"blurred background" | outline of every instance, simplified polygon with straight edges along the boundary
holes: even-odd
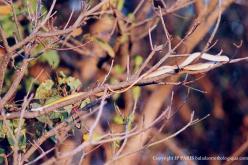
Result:
[[[192,163],[179,160],[175,161],[154,160],[152,156],[175,156],[181,153],[191,156],[212,157],[223,156],[227,157],[233,155],[235,151],[240,150],[239,157],[248,157],[248,73],[248,66],[247,61],[233,64],[228,64],[204,74],[188,75],[188,79],[194,81],[187,86],[159,87],[155,85],[142,87],[141,94],[137,102],[136,112],[138,116],[136,120],[142,120],[143,112],[148,107],[151,116],[160,114],[171,103],[172,115],[167,120],[156,125],[156,129],[160,129],[161,137],[155,133],[151,139],[158,139],[177,131],[188,123],[193,110],[196,118],[203,118],[209,114],[211,115],[199,123],[187,129],[165,144],[152,147],[151,149],[144,149],[136,164],[182,164]],[[82,84],[81,88],[86,90],[96,87],[104,78],[111,66],[111,52],[97,43],[81,45],[88,42],[88,34],[100,38],[103,43],[108,43],[116,53],[113,64],[113,71],[109,83],[124,81],[127,74],[127,55],[130,59],[130,72],[134,74],[137,59],[145,60],[151,51],[147,27],[157,23],[157,28],[151,32],[154,45],[166,43],[166,39],[161,22],[151,21],[131,31],[129,38],[124,40],[129,42],[120,42],[121,37],[125,36],[120,25],[115,30],[116,22],[108,16],[103,16],[99,19],[93,17],[85,22],[80,28],[73,32],[73,38],[61,44],[43,55],[29,66],[28,73],[20,85],[20,88],[12,100],[17,102],[25,97],[30,80],[39,76],[31,91],[35,92],[41,83],[49,79],[56,81],[60,72],[77,78]],[[207,52],[211,54],[217,54],[221,51],[231,59],[247,57],[248,47],[248,2],[244,0],[228,1],[230,1],[223,12],[217,32]],[[196,20],[202,22],[211,20],[210,14],[215,12],[218,1],[196,0],[192,4],[190,3],[179,9],[173,10],[163,17],[171,37],[173,47],[185,36]],[[180,1],[164,0],[164,4],[159,0],[155,0],[151,3],[144,3],[139,9],[140,0],[124,0],[120,13],[124,16],[119,16],[125,20],[131,20],[135,17],[136,22],[154,18],[157,8],[168,9]],[[98,5],[98,1],[85,2],[82,6],[77,0],[57,0],[54,11],[58,11],[56,17],[49,23],[56,28],[70,26],[76,19],[87,4],[93,6]],[[116,106],[125,116],[131,112],[134,102],[130,92],[109,98],[102,117],[101,126],[103,130],[108,130],[109,123],[113,122],[112,126],[115,130],[113,120],[116,116]],[[194,40],[194,34],[174,52],[181,53],[201,52],[207,43],[214,29],[215,21],[204,33],[199,26],[201,37]],[[108,147],[100,147],[94,151],[86,164],[103,164],[108,156]],[[18,17],[25,38],[32,31],[30,18],[20,10]],[[7,31],[10,46],[13,39],[13,25],[9,24],[10,20],[0,15],[0,23]],[[156,63],[169,49],[165,48],[154,56],[149,67]],[[216,165],[226,162],[219,160],[209,160],[207,161],[194,161],[198,164],[207,164]],[[158,102],[153,100],[156,105],[148,106],[149,100],[158,89],[162,91],[156,95]],[[9,69],[5,83],[5,92],[10,84],[13,71]],[[34,126],[32,120],[27,122],[32,133],[34,128],[43,126],[41,133],[45,128],[44,123]],[[186,79],[184,74],[165,80],[169,81],[177,81]],[[54,145],[54,141],[50,138],[42,147],[47,149]],[[201,18],[201,12],[205,9],[208,5],[208,16]],[[5,146],[8,142],[3,138],[0,142],[0,146],[8,151]],[[49,9],[51,1],[43,0],[43,5]],[[182,60],[176,58],[167,63],[177,64]],[[70,22],[65,22],[71,15],[71,8],[75,9]],[[153,106],[158,106],[157,114],[153,114]],[[248,161],[235,161],[235,164],[246,164]],[[15,59],[17,63],[23,60],[22,55]],[[22,2],[17,0],[15,4],[22,6]],[[53,151],[46,159],[54,156]],[[31,134],[27,137],[31,139],[35,136]],[[174,94],[172,103],[171,98],[172,90]],[[35,55],[41,49],[33,51]],[[60,84],[63,92],[65,87]],[[67,49],[71,47],[76,49]]]

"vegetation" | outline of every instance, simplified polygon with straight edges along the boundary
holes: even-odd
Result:
[[[0,129],[0,164],[114,164],[157,164],[168,159],[178,162],[184,160],[188,164],[199,163],[195,156],[215,157],[224,155],[225,159],[207,160],[211,164],[215,162],[229,164],[236,160],[231,158],[244,156],[247,149],[247,95],[247,78],[245,71],[247,58],[243,52],[247,51],[246,25],[243,25],[248,16],[245,12],[248,5],[245,1],[223,0],[206,1],[202,0],[132,0],[92,0],[88,1],[74,0],[0,0]],[[233,131],[227,131],[224,124]],[[237,141],[227,147],[231,141]]]

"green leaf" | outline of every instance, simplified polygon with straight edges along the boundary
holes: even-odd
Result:
[[[109,44],[109,43],[99,38],[93,37],[93,39],[95,42],[96,43],[104,50],[109,54],[109,57],[110,55],[113,59],[115,57],[115,53],[113,49]]]
[[[110,84],[118,84],[119,82],[119,80],[115,79],[117,78],[111,77],[110,80]],[[120,93],[116,93],[112,95],[113,100],[115,100],[115,101],[122,95]]]
[[[91,103],[91,102],[90,98],[88,98],[84,100],[81,102],[80,108],[84,108],[87,104]]]
[[[73,107],[72,105],[69,105],[62,108],[68,113],[70,113]]]
[[[60,59],[58,54],[57,51],[53,50],[48,50],[50,51],[46,51],[40,58],[40,60],[44,62],[48,62],[49,65],[53,68],[57,68],[60,62]]]
[[[99,134],[95,133],[93,133],[92,141],[93,139],[93,141],[97,141],[101,140],[101,136]],[[90,136],[89,133],[85,133],[84,135],[83,133],[83,140],[85,141],[89,141],[90,140]]]
[[[137,55],[136,57],[135,55],[134,62],[134,71],[137,71],[140,67],[143,62],[143,57],[139,55]]]
[[[64,74],[60,75],[63,77],[59,77],[58,82],[60,85],[65,84],[69,86],[70,88],[70,90],[71,92],[77,90],[81,85],[82,84],[80,80],[76,78],[69,76],[71,77],[65,77],[65,76]]]
[[[125,1],[123,0],[118,0],[117,7],[117,9],[121,11],[123,9]]]
[[[120,65],[118,64],[114,66],[114,70],[117,74],[121,74],[124,73],[125,69]]]
[[[0,154],[5,154],[5,150],[2,148],[0,148]],[[1,155],[0,158],[0,164],[3,164],[4,159]]]
[[[72,109],[72,105],[67,105],[69,106],[66,106],[60,109],[62,111],[53,112],[49,113],[49,119],[61,119],[63,121],[68,115],[68,113],[70,113]],[[55,96],[54,96],[46,100],[45,105],[50,104],[60,99],[62,97],[57,95]],[[47,119],[46,120],[47,122]]]
[[[80,80],[73,77],[68,77],[67,80],[67,85],[70,87],[71,91],[75,91],[77,89],[81,86],[81,81]]]
[[[138,100],[139,96],[140,98],[141,92],[141,87],[136,86],[132,88],[132,93],[135,100]]]
[[[50,114],[48,115],[41,115],[35,118],[39,121],[39,122],[47,124],[49,127],[53,127],[53,123],[51,119],[50,118]]]
[[[56,119],[61,119],[62,118],[63,120],[63,116],[61,112],[51,112],[50,114],[49,112],[49,117],[51,120]]]
[[[128,130],[131,130],[132,126],[132,124],[134,121],[135,117],[133,113],[131,113],[127,118],[126,120],[127,124],[126,122]]]
[[[123,125],[124,123],[124,118],[120,115],[115,115],[113,118],[113,122],[119,125]]]
[[[52,88],[54,84],[55,83],[51,80],[46,80],[45,82],[41,83],[37,90],[36,91],[35,98],[38,99],[45,99],[51,96],[52,96],[53,93]]]
[[[6,130],[4,130],[3,121],[0,121],[0,138],[5,138],[6,132]]]
[[[119,37],[118,40],[121,44],[122,44],[126,43],[129,39],[129,36],[126,34],[121,34],[123,35]]]
[[[15,144],[15,140],[14,142],[13,136],[17,137],[16,136],[16,132],[17,133],[20,122],[20,120],[19,119],[16,119],[12,120],[8,120],[6,121],[10,129],[10,130],[6,131],[8,132],[6,133],[8,142],[12,148]],[[27,145],[26,140],[27,142],[26,135],[26,131],[24,123],[24,121],[23,119],[21,126],[22,124],[22,127],[20,131],[20,137],[18,143],[17,141],[19,149],[20,150],[25,150],[26,148],[26,143]]]
[[[128,16],[129,20],[133,22],[135,21],[135,17],[133,13],[129,13]]]
[[[33,109],[41,107],[41,105],[37,103],[32,103],[30,104],[31,108],[35,108]]]
[[[15,31],[16,28],[14,27],[16,27],[14,23],[11,19],[11,17],[9,14],[8,16],[4,16],[0,17],[0,24],[4,30],[5,34],[6,32],[7,37],[12,36]]]
[[[114,142],[113,140],[113,145],[114,149],[116,149],[120,148],[121,142],[121,140],[115,140]]]
[[[143,57],[139,55],[137,55],[136,57],[135,55],[134,63],[135,61],[135,66],[139,67],[143,62]]]
[[[13,139],[10,133],[7,133],[7,137],[8,143],[11,145],[9,146],[14,146],[15,144]]]
[[[27,142],[27,138],[25,133],[23,132],[21,135],[18,143],[19,149],[20,150],[24,151],[26,148]]]

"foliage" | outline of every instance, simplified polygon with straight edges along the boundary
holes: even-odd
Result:
[[[245,100],[248,96],[246,88],[246,74],[244,65],[230,64],[248,60],[243,56],[247,51],[246,44],[245,25],[248,15],[243,8],[247,7],[241,1],[237,2],[233,0],[219,1],[195,1],[183,0],[179,1],[137,0],[130,1],[126,0],[69,0],[65,1],[31,0],[23,1],[0,1],[0,129],[0,164],[7,162],[11,164],[71,163],[92,164],[103,163],[110,164],[155,164],[162,161],[153,159],[156,155],[172,156],[200,155],[199,149],[205,151],[204,156],[215,155],[230,155],[247,136],[247,117]],[[223,146],[231,142],[236,144],[230,144],[230,151]],[[197,164],[196,160],[187,160],[188,164]],[[179,164],[182,159],[172,163]],[[222,125],[227,125],[228,132]],[[149,152],[142,151],[148,148]],[[241,150],[247,147],[240,147]]]

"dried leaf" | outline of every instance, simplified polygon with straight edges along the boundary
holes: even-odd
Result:
[[[190,54],[179,66],[180,68],[184,68],[182,67],[186,66],[190,64],[202,54],[200,53],[192,53],[194,54]]]
[[[207,54],[208,53],[204,53],[201,58],[209,61],[218,62],[228,62],[230,59],[226,56],[220,55],[222,56]]]
[[[150,78],[158,76],[165,74],[171,74],[175,73],[175,70],[178,69],[178,66],[163,66],[161,67],[157,70],[153,72],[144,78]]]
[[[200,57],[202,59],[215,62],[228,62],[229,60],[230,59],[226,56],[212,55],[207,53],[195,52],[197,53],[193,53],[188,56],[179,66],[181,68],[182,68],[190,64],[195,60]]]
[[[10,14],[12,10],[10,5],[1,5],[0,8],[0,15],[6,15]]]
[[[183,68],[184,70],[189,71],[201,71],[213,68],[215,65],[214,63],[210,62],[206,63],[201,63],[190,65],[187,66]]]
[[[76,37],[82,34],[83,31],[82,28],[76,28],[76,29],[72,31],[71,35],[74,37]]]

